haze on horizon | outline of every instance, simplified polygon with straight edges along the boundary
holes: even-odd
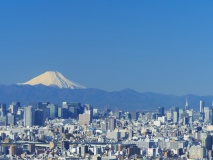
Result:
[[[11,84],[21,82],[25,82],[47,71],[59,71],[69,79],[73,81],[91,88],[97,88],[109,91],[120,90],[126,88],[130,88],[142,92],[148,91],[168,94],[181,95],[190,93],[201,95],[213,95],[213,53],[213,30],[212,11],[213,1],[184,0],[176,1],[164,0],[166,1],[134,1],[134,3],[129,1],[100,1],[96,0],[92,1],[58,1],[54,0],[50,2],[38,0],[39,1],[17,1],[2,1],[0,7],[0,17],[1,21],[0,30],[0,57],[1,63],[0,72],[1,76],[0,80],[0,84]]]

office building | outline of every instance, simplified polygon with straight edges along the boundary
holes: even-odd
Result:
[[[175,111],[173,113],[173,123],[178,123],[178,113],[179,112]]]
[[[111,115],[108,119],[108,124],[109,124],[108,128],[110,131],[114,131],[116,127],[116,118],[112,116]]]
[[[29,107],[25,107],[24,110],[24,126],[29,126],[29,127],[34,125],[35,113],[35,108],[32,106],[27,106]]]
[[[11,125],[12,126],[16,125],[16,115],[11,113],[8,113],[7,116],[7,125]]]
[[[165,115],[164,111],[164,107],[159,107],[158,110],[158,117],[161,117]]]
[[[85,104],[84,107],[84,113],[89,113],[91,117],[91,121],[92,121],[93,113],[93,107],[89,104]]]
[[[185,110],[188,110],[189,108],[188,99],[186,99]]]
[[[208,107],[204,107],[204,121],[206,122],[210,120],[210,108]]]
[[[138,120],[139,116],[139,112],[135,111],[134,112],[130,112],[131,118],[133,120]]]
[[[2,103],[0,103],[0,116],[3,116],[1,117],[6,116],[7,111],[6,106],[6,104]]]
[[[179,108],[177,107],[172,107],[171,109],[173,120],[174,123],[178,123],[179,117]]]
[[[36,116],[34,125],[40,126],[44,126],[45,119],[44,115],[44,111],[40,109],[36,109],[35,112],[35,118]]]
[[[90,116],[91,118],[90,114],[84,113],[83,114],[79,114],[79,124],[82,125],[90,125],[91,121]]]
[[[45,108],[48,108],[50,112],[49,117],[51,119],[55,119],[58,115],[58,106],[54,104],[47,104],[49,105]]]
[[[200,113],[203,113],[204,111],[205,102],[204,101],[200,101]]]
[[[68,119],[69,117],[69,113],[68,108],[63,108],[59,107],[58,110],[58,116],[59,118]]]
[[[7,116],[3,116],[3,118],[1,115],[0,120],[0,126],[6,126],[7,124]]]

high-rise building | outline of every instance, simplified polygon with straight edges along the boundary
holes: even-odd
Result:
[[[210,120],[210,111],[209,107],[204,107],[204,121],[206,122]]]
[[[185,125],[189,124],[189,117],[188,116],[184,116],[183,119],[183,124]]]
[[[15,125],[16,123],[16,115],[14,114],[8,113],[7,116],[7,125]]]
[[[111,115],[108,119],[109,125],[108,129],[111,131],[114,131],[116,127],[116,118],[112,116]]]
[[[19,102],[12,102],[12,103],[9,107],[9,109],[10,113],[15,114],[17,114],[17,112],[19,108],[20,106],[21,108],[21,103]]]
[[[50,113],[50,109],[48,108],[43,108],[42,111],[43,111],[43,115],[44,121],[49,118]]]
[[[6,106],[6,104],[2,103],[0,103],[0,116],[6,116],[7,111]]]
[[[78,117],[78,108],[73,106],[71,106],[67,109],[69,109],[69,115],[68,116],[72,118],[76,118],[75,119]]]
[[[58,116],[58,106],[54,104],[48,104],[47,108],[49,108],[50,112],[49,118],[54,119]]]
[[[130,120],[131,118],[131,114],[128,112],[125,113],[125,118],[126,120]]]
[[[7,124],[7,116],[2,116],[4,117],[0,117],[0,126],[6,126]]]
[[[173,121],[174,123],[178,123],[178,113],[179,112],[175,111],[173,113]]]
[[[45,119],[44,115],[44,111],[40,109],[36,109],[35,112],[35,117],[39,117],[40,118],[35,118],[35,122],[34,125],[40,126],[44,126]]]
[[[15,114],[17,114],[18,108],[16,105],[10,105],[9,108],[10,113]]]
[[[102,132],[103,131],[107,131],[108,127],[107,129],[107,123],[103,121],[103,122],[100,123],[101,127]]]
[[[203,113],[204,111],[205,102],[204,101],[200,101],[200,113]]]
[[[179,108],[177,107],[172,107],[171,110],[173,121],[174,123],[178,123],[179,119]]]
[[[179,118],[182,118],[185,112],[184,113],[184,109],[179,109]]]
[[[185,110],[188,110],[189,108],[188,99],[186,99]]]
[[[91,118],[90,114],[84,113],[83,114],[79,114],[79,124],[82,125],[90,125],[91,121],[90,116]]]
[[[119,111],[118,115],[118,119],[121,119],[122,117],[122,111]]]
[[[130,112],[131,118],[133,120],[138,120],[139,116],[139,112],[135,111],[134,112]]]
[[[63,108],[59,107],[58,110],[58,116],[59,118],[68,119],[69,117],[69,112],[67,108]]]
[[[93,113],[93,107],[89,104],[84,104],[84,113],[89,113],[91,117],[91,121],[92,121]]]
[[[158,110],[158,116],[161,117],[165,115],[164,112],[164,107],[159,107]]]
[[[63,102],[62,105],[63,108],[67,108],[69,111],[69,117],[76,118],[77,118],[79,114],[83,114],[84,112],[84,107],[81,106],[81,103],[78,102],[74,103],[67,102]]]
[[[27,106],[29,107],[25,107],[24,110],[24,126],[33,126],[34,125],[35,113],[35,108],[32,106]]]

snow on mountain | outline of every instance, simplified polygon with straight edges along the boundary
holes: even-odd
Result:
[[[80,85],[69,80],[63,76],[60,72],[54,71],[48,71],[44,73],[26,82],[21,84],[22,85],[33,85],[31,86],[41,84],[47,86],[53,86],[61,88],[78,89],[83,89],[87,87],[85,87]]]

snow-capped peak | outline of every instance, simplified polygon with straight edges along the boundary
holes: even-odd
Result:
[[[33,85],[31,86],[41,84],[47,86],[53,86],[61,88],[78,89],[84,89],[85,87],[75,83],[69,80],[63,76],[60,72],[54,71],[48,71],[32,79],[31,80],[21,84],[24,85]]]

